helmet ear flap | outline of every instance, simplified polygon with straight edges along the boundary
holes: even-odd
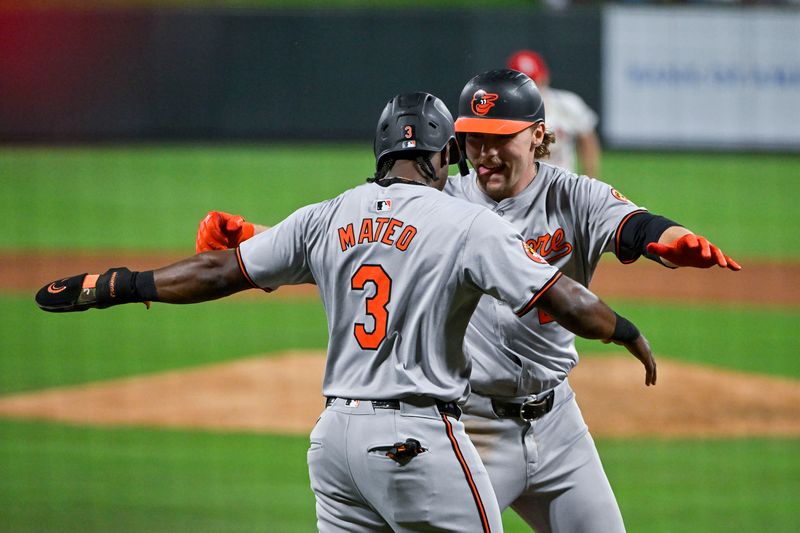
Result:
[[[466,143],[466,133],[456,133],[456,143],[459,147],[461,156],[458,162],[459,173],[463,176],[469,175],[469,168],[467,164]]]

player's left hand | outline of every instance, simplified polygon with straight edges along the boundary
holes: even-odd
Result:
[[[628,343],[611,340],[603,340],[602,342],[606,344],[611,343],[617,344],[623,346],[642,363],[645,368],[645,384],[648,386],[656,384],[657,376],[657,366],[648,341],[642,334],[635,341]]]
[[[136,287],[136,276],[142,273],[132,272],[125,267],[118,267],[107,270],[104,274],[81,274],[57,280],[42,287],[35,296],[36,303],[43,310],[49,312],[78,312],[93,308],[102,309],[120,304],[135,302],[142,302],[149,310],[150,302],[139,299]]]
[[[668,244],[649,243],[646,248],[648,253],[659,256],[677,266],[686,266],[700,268],[708,268],[716,266],[736,271],[740,270],[741,266],[702,236],[693,234],[687,234]]]
[[[245,221],[244,217],[219,211],[210,211],[202,220],[199,225],[196,237],[196,254],[212,250],[223,250],[236,247],[243,241],[248,239],[254,235],[255,228],[253,224]]]

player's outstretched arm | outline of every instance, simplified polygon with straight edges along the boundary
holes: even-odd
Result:
[[[665,265],[673,267],[680,267],[684,266],[700,268],[709,268],[715,266],[736,271],[740,270],[741,266],[731,258],[723,253],[721,249],[709,242],[705,237],[694,234],[690,231],[680,226],[672,226],[664,231],[657,242],[649,243],[646,248],[648,254],[658,256]]]
[[[36,295],[36,302],[42,310],[53,312],[66,312],[83,311],[90,308],[104,308],[125,303],[142,302],[148,304],[152,301],[180,304],[195,303],[220,298],[252,287],[241,272],[235,250],[225,250],[199,254],[170,265],[155,270],[135,272],[123,267],[112,268],[102,274],[81,274],[57,280],[42,287]]]
[[[645,366],[645,385],[656,385],[656,364],[647,340],[631,322],[617,314],[593,293],[567,276],[561,276],[556,283],[543,293],[536,305],[552,316],[564,327],[579,336],[591,339],[598,339],[622,345]]]
[[[196,238],[196,253],[214,250],[222,250],[236,247],[242,242],[261,232],[265,231],[269,227],[247,222],[242,215],[234,215],[219,211],[211,211],[199,222]]]
[[[617,255],[624,262],[631,262],[642,254],[653,260],[671,268],[682,267],[709,268],[715,266],[736,271],[742,269],[739,264],[706,239],[667,218],[644,211],[634,212],[632,217],[626,217],[619,236]]]

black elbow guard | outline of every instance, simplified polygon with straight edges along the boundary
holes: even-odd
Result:
[[[677,223],[660,215],[654,215],[646,211],[642,211],[634,214],[622,222],[623,225],[620,232],[616,254],[619,260],[624,263],[629,263],[634,261],[642,255],[658,262],[657,256],[646,253],[646,247],[649,243],[657,242],[664,231],[673,226],[681,226]]]

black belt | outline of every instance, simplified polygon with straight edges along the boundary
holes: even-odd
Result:
[[[435,400],[436,405],[440,413],[456,419],[460,419],[461,413],[460,407],[454,402],[444,402],[440,400]],[[363,401],[370,401],[374,409],[390,409],[399,410],[400,408],[401,400],[360,400]],[[337,397],[328,397],[325,403],[326,407],[329,407]],[[359,401],[359,400],[348,399],[340,398],[347,403]]]
[[[538,419],[551,411],[554,403],[554,392],[552,389],[547,395],[538,400],[528,400],[522,403],[505,403],[492,398],[492,406],[495,413],[498,417],[505,418],[518,418],[529,422]]]

